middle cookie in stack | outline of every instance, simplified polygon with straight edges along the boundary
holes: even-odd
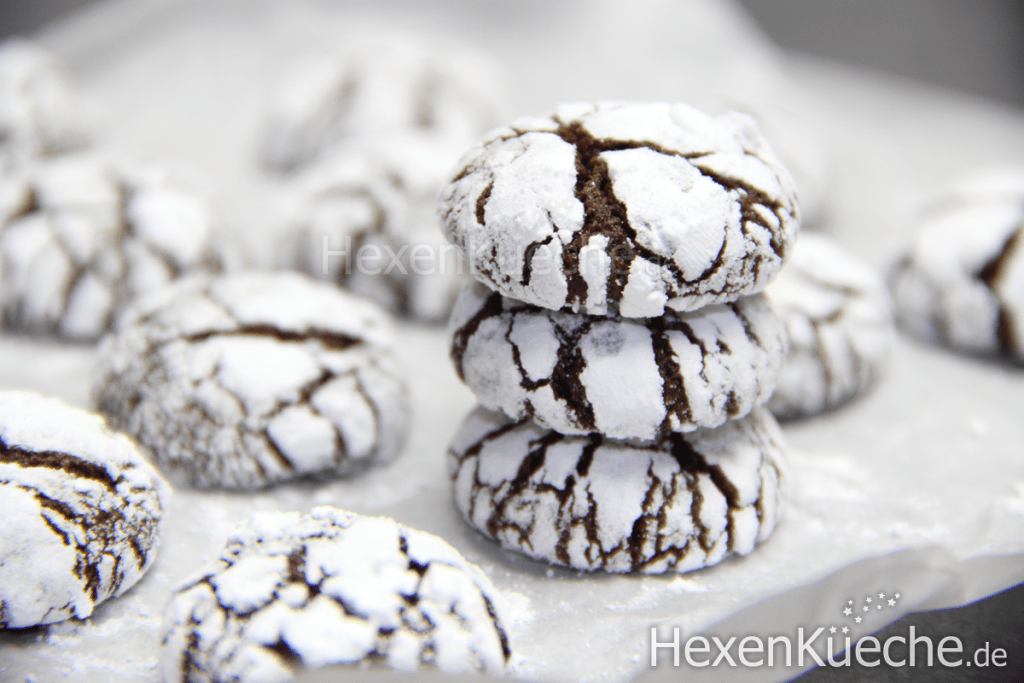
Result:
[[[761,406],[770,397],[786,348],[785,332],[761,292],[780,269],[792,247],[800,220],[793,181],[762,139],[752,119],[736,113],[714,118],[679,103],[564,104],[548,117],[523,119],[496,131],[466,155],[439,200],[446,236],[463,251],[479,284],[462,294],[452,315],[452,358],[460,375],[484,405],[464,423],[449,455],[456,500],[466,520],[506,547],[574,569],[647,572],[684,571],[714,564],[729,554],[747,554],[775,528],[784,474],[783,449],[777,423]]]

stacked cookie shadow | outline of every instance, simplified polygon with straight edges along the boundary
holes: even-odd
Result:
[[[785,487],[784,448],[776,421],[764,407],[786,352],[785,330],[761,292],[784,264],[798,231],[799,212],[792,180],[760,136],[752,119],[735,113],[713,118],[685,105],[610,103],[563,105],[548,117],[521,119],[495,132],[464,156],[450,184],[442,190],[439,208],[448,239],[460,248],[479,282],[460,296],[450,322],[455,369],[483,404],[465,420],[451,447],[449,463],[457,505],[469,523],[505,547],[556,564],[584,570],[660,572],[685,571],[715,564],[730,554],[747,554],[775,528]]]

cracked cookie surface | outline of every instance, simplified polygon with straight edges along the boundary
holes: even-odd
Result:
[[[9,39],[0,43],[0,171],[9,171],[37,158],[54,155],[85,146],[90,141],[83,106],[56,57],[34,43],[20,39]]]
[[[785,447],[775,418],[762,408],[713,430],[703,429],[688,434],[668,433],[651,443],[616,441],[600,435],[570,436],[547,430],[526,419],[514,421],[500,413],[478,408],[466,419],[449,452],[449,470],[453,483],[455,502],[468,523],[506,548],[555,564],[588,571],[660,573],[671,571],[684,572],[716,564],[727,556],[748,554],[774,531],[784,501],[786,482]]]
[[[806,233],[801,236],[792,259],[766,291],[775,312],[786,329],[789,340],[789,352],[782,364],[768,408],[779,418],[814,415],[838,406],[867,391],[884,372],[891,354],[894,331],[892,302],[881,276],[826,237]]]
[[[908,250],[889,273],[889,284],[895,303],[897,321],[901,329],[923,340],[975,353],[1008,355],[1017,359],[1024,358],[1024,217],[1024,168],[999,168],[966,176],[939,192],[933,202],[919,213],[915,237]]]
[[[668,308],[686,311],[761,291],[784,263],[800,223],[794,183],[757,131],[753,118],[733,113],[713,118],[683,104],[645,103],[562,104],[550,117],[521,119],[496,130],[463,157],[452,180],[439,194],[439,211],[448,239],[463,251],[477,279],[506,296],[551,309],[567,308],[592,314],[615,312],[626,317],[654,317]]]
[[[168,488],[127,437],[107,429],[101,416],[70,406],[56,399],[19,391],[1,391],[0,396],[0,514],[3,518],[3,529],[0,533],[0,628],[22,628],[74,618],[87,619],[100,602],[120,595],[136,584],[155,559]]]
[[[154,456],[158,465],[175,479],[199,487],[256,488],[303,476],[336,476],[356,472],[369,465],[387,461],[401,449],[407,423],[406,389],[392,351],[393,333],[387,314],[374,303],[297,273],[242,273],[218,277],[194,276],[142,296],[102,345],[93,385],[93,401],[117,427],[136,437]]]
[[[687,313],[666,312],[662,317],[643,319],[592,316],[545,309],[502,296],[477,283],[461,295],[450,320],[453,337],[451,355],[457,371],[484,406],[501,410],[514,419],[528,417],[543,426],[567,434],[601,433],[613,438],[653,439],[660,431],[691,431],[699,427],[713,427],[745,415],[769,398],[786,349],[785,330],[761,294]]]
[[[501,675],[511,654],[502,618],[503,598],[484,574],[442,539],[383,518],[366,517],[328,507],[318,507],[309,514],[273,513],[258,515],[231,534],[218,566],[182,588],[167,607],[161,664],[164,681],[188,683],[231,681],[289,681],[302,669],[368,661],[408,672],[427,666],[448,673],[475,672]]]
[[[285,265],[343,285],[348,289],[371,298],[399,314],[435,323],[446,319],[459,292],[472,281],[456,249],[447,243],[438,226],[435,210],[436,195],[462,149],[435,137],[396,134],[339,152],[296,177],[290,188],[284,244]]]
[[[111,326],[114,316],[135,296],[190,272],[217,272],[238,266],[241,260],[208,193],[187,173],[82,154],[41,162],[23,173],[0,180],[0,318],[5,328],[82,340],[95,340]]]
[[[438,50],[409,36],[384,35],[353,42],[346,51],[336,54],[310,55],[291,66],[270,99],[262,145],[264,164],[280,171],[291,171],[331,154],[334,148],[354,140],[412,132],[446,138],[464,150],[480,135],[499,123],[502,106],[497,70],[486,56],[449,44]]]

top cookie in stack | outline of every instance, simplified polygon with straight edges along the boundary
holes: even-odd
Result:
[[[745,554],[772,532],[782,497],[783,447],[775,420],[762,406],[770,396],[787,349],[785,331],[762,293],[790,254],[800,222],[794,182],[759,134],[752,118],[736,113],[713,118],[683,104],[645,103],[562,104],[550,117],[521,119],[493,133],[466,154],[439,199],[446,237],[461,250],[479,283],[462,294],[451,317],[452,355],[457,371],[485,407],[507,415],[478,411],[468,418],[450,450],[450,461],[457,505],[469,522],[507,547],[573,568],[615,571],[681,571],[714,564],[730,553]]]
[[[645,103],[563,104],[550,117],[521,119],[493,132],[462,159],[457,176],[440,194],[440,210],[448,239],[463,249],[477,279],[503,295],[549,309],[629,317],[660,316],[666,308],[685,312],[762,291],[781,267],[795,239],[800,219],[793,181],[761,137],[752,118],[734,113],[712,118],[684,104]]]
[[[460,374],[484,405],[515,418],[528,417],[563,434],[601,433],[614,438],[652,439],[664,431],[686,432],[742,417],[770,396],[784,352],[784,332],[760,293],[780,269],[792,248],[800,221],[792,178],[763,141],[752,118],[733,113],[713,118],[681,103],[563,104],[548,118],[521,119],[496,131],[464,157],[452,182],[441,191],[440,210],[448,239],[462,249],[476,278],[485,285],[463,294],[452,315],[453,359]]]

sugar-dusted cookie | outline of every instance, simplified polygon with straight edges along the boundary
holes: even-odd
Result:
[[[22,174],[0,178],[0,320],[7,329],[87,340],[99,338],[110,326],[114,314],[135,296],[191,271],[219,271],[237,266],[241,260],[211,197],[199,181],[185,171],[135,164],[89,155],[74,155],[41,162]]]
[[[920,212],[913,241],[908,250],[891,271],[889,282],[896,307],[897,321],[902,329],[921,339],[976,353],[999,353],[1024,358],[1024,168],[1000,168],[967,176],[937,194],[931,204]]]
[[[682,314],[668,309],[662,317],[642,319],[591,316],[541,308],[504,297],[479,284],[463,292],[452,314],[452,357],[457,371],[484,406],[501,410],[514,419],[525,417],[564,434],[600,433],[613,438],[653,439],[660,431],[690,431],[698,427],[713,427],[746,414],[770,396],[786,347],[784,328],[760,294]]]
[[[57,154],[85,146],[89,138],[83,106],[58,60],[43,48],[23,39],[9,39],[0,43],[0,171],[8,171],[36,158]]]
[[[479,408],[466,419],[448,454],[456,504],[469,524],[507,548],[555,564],[583,570],[654,573],[690,571],[718,563],[730,554],[746,555],[771,534],[779,518],[786,488],[785,448],[776,420],[763,408],[715,429],[701,429],[688,434],[668,433],[651,443],[616,441],[600,435],[570,436],[547,430],[526,419],[515,422],[500,413]]]
[[[434,49],[408,36],[377,36],[351,43],[345,51],[335,54],[310,55],[291,66],[270,98],[261,154],[267,166],[283,171],[293,170],[331,153],[333,146],[351,141],[412,131],[451,139],[464,148],[483,133],[500,122],[501,96],[497,70],[486,56],[448,44],[444,49]]]
[[[439,195],[439,209],[448,238],[462,249],[478,279],[503,295],[547,308],[630,317],[658,317],[667,307],[684,312],[761,291],[784,263],[800,222],[793,180],[766,145],[752,118],[736,113],[713,118],[683,104],[645,103],[562,104],[549,117],[523,118],[493,132],[460,160],[453,178]]]
[[[181,589],[167,607],[161,666],[165,682],[226,681],[290,681],[301,670],[331,665],[375,662],[407,672],[426,667],[450,673],[479,672],[499,675],[511,655],[502,615],[503,598],[481,571],[442,539],[383,518],[364,517],[329,507],[317,507],[308,516],[295,513],[263,513],[232,533],[217,567]]]
[[[868,390],[884,372],[891,354],[894,329],[891,299],[881,276],[827,237],[806,233],[801,236],[792,259],[766,291],[775,312],[785,326],[789,339],[789,352],[781,368],[768,407],[779,418],[813,415],[835,407]]]
[[[198,276],[184,279],[141,297],[102,345],[93,390],[95,403],[113,424],[136,437],[152,453],[160,467],[176,479],[198,487],[254,488],[302,476],[335,476],[390,459],[402,446],[407,420],[405,386],[391,350],[394,334],[386,314],[376,305],[330,284],[290,272],[268,273],[245,272],[220,277]]]
[[[109,430],[100,416],[70,406],[57,399],[20,391],[1,391],[0,402],[0,628],[21,628],[60,621],[71,617],[86,619],[103,600],[119,596],[137,583],[155,559],[168,488],[127,437]]]
[[[396,313],[427,321],[445,321],[459,292],[472,281],[457,249],[446,242],[439,228],[435,208],[436,196],[450,168],[464,149],[436,136],[398,133],[340,151],[297,176],[291,184],[285,224],[284,265],[342,284],[348,289],[372,298]]]

